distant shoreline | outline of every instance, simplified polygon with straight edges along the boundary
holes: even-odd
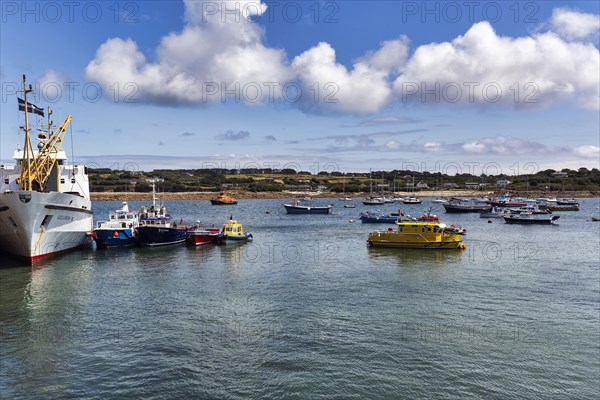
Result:
[[[342,197],[363,198],[370,195],[368,192],[346,193],[335,193],[331,192],[321,193],[316,195],[281,192],[261,192],[239,191],[228,191],[235,199],[286,199],[307,197],[316,198],[338,198]],[[132,192],[91,192],[91,201],[148,201],[152,199],[152,193]],[[559,198],[588,198],[599,197],[600,193],[591,191],[574,191],[555,193],[546,193],[542,191],[531,191],[527,192],[510,192],[514,196],[537,198],[553,196]],[[159,194],[159,198],[163,200],[209,200],[217,197],[219,193],[213,192],[166,192]],[[463,190],[444,191],[444,197],[472,197],[493,196],[494,192],[485,191]],[[395,192],[396,196],[405,196],[410,194],[414,194],[418,197],[440,197],[439,191],[423,191],[418,193],[400,192]]]

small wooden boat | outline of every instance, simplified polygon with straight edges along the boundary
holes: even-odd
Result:
[[[253,235],[249,232],[243,230],[242,224],[232,219],[232,216],[229,221],[222,226],[221,232],[217,240],[217,244],[229,244],[244,243],[253,239]]]
[[[303,205],[298,201],[294,201],[289,204],[283,204],[288,214],[327,214],[331,213],[332,205],[323,206],[319,206]]]
[[[345,203],[344,208],[354,208],[357,206],[353,204],[346,204]]]
[[[196,225],[187,231],[186,242],[188,244],[196,246],[213,243],[217,243],[221,235],[221,230],[216,227],[204,227]]]
[[[559,219],[561,217],[557,215],[547,214],[536,214],[529,212],[523,212],[518,214],[511,214],[503,217],[506,223],[511,224],[553,224],[555,220]]]
[[[392,227],[385,231],[370,232],[367,242],[369,246],[376,247],[420,249],[465,249],[466,247],[462,239],[461,235],[447,231],[447,226],[444,224],[429,222],[397,222],[397,229],[395,232]]]
[[[210,201],[212,205],[233,205],[237,204],[237,200],[230,196],[224,193],[220,193],[220,195],[215,199],[211,199]]]

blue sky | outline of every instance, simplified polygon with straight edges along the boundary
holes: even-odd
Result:
[[[435,2],[351,1],[265,2],[246,0],[222,2],[199,1],[83,2],[70,6],[60,2],[3,2],[0,38],[0,76],[2,83],[0,158],[7,163],[23,137],[17,133],[24,120],[17,110],[14,92],[24,72],[30,83],[39,82],[37,106],[53,106],[55,123],[71,113],[75,160],[99,167],[139,169],[220,167],[289,167],[317,172],[323,170],[362,171],[397,168],[451,172],[532,172],[536,169],[598,167],[600,131],[599,112],[600,97],[599,2]]]

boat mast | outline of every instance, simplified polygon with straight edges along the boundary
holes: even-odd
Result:
[[[156,205],[156,199],[155,184],[156,183],[152,182],[152,204],[154,208]]]
[[[30,161],[33,157],[33,151],[30,138],[30,131],[28,121],[28,110],[27,93],[32,92],[31,84],[27,90],[26,77],[23,73],[23,88],[24,102],[25,124],[24,128],[25,134],[22,163],[21,169],[26,170],[25,174],[20,175],[26,179],[20,179],[19,186],[20,190],[25,190],[32,191],[32,178]]]

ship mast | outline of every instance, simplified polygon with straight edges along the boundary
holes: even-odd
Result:
[[[33,151],[30,136],[30,130],[28,120],[28,110],[27,93],[34,91],[31,86],[31,84],[27,90],[26,77],[23,73],[23,87],[25,118],[25,124],[24,128],[25,134],[23,154],[21,169],[26,172],[20,175],[26,179],[20,179],[19,186],[20,190],[25,190],[32,191],[31,159],[33,158]]]

